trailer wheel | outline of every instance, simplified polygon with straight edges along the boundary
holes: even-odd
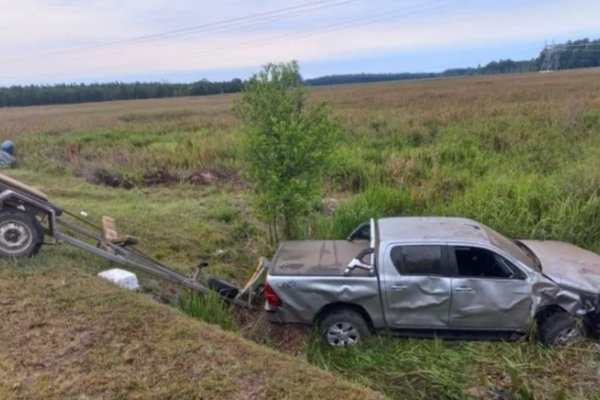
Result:
[[[43,234],[42,229],[39,223],[35,218],[20,210],[9,208],[0,211],[0,257],[33,257],[39,250],[43,241]]]
[[[239,289],[231,284],[218,278],[212,277],[208,277],[206,280],[206,285],[211,289],[219,293],[219,295],[225,298],[230,299],[234,299],[237,295],[239,293]]]
[[[348,309],[338,309],[326,314],[319,324],[319,329],[321,336],[326,343],[331,346],[341,347],[354,345],[369,336],[370,333],[368,325],[364,318],[354,310]]]

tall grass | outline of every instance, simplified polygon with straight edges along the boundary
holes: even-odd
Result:
[[[594,367],[600,359],[593,343],[582,346],[559,349],[549,349],[532,340],[516,343],[490,342],[468,342],[416,339],[401,339],[378,337],[369,339],[358,347],[341,349],[328,347],[315,338],[310,345],[309,358],[312,363],[383,392],[391,398],[411,400],[416,399],[474,399],[503,398],[519,400],[572,398],[578,400],[600,395],[597,384],[598,372]]]
[[[415,209],[409,190],[401,188],[395,188],[387,186],[377,185],[367,187],[364,192],[350,201],[342,204],[335,212],[331,220],[330,237],[337,238],[343,238],[347,237],[349,233],[361,223],[369,221],[370,218],[377,218],[390,215],[410,215]]]
[[[310,362],[382,391],[391,398],[404,399],[463,399],[473,373],[473,364],[471,359],[456,351],[440,340],[418,340],[396,341],[384,338],[372,338],[359,347],[340,349],[333,349],[316,340],[311,343]]]
[[[236,322],[234,312],[230,305],[225,304],[222,298],[215,292],[211,291],[203,295],[192,294],[182,295],[179,301],[180,308],[186,313],[191,316],[219,326],[225,330],[234,331],[238,331],[238,326]]]

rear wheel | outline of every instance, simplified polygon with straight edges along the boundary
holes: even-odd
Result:
[[[36,254],[39,250],[43,241],[43,234],[41,226],[37,220],[23,211],[16,209],[5,209],[0,212],[0,257],[30,257]]]
[[[539,338],[542,343],[547,346],[565,346],[579,342],[585,338],[586,334],[584,325],[582,321],[561,310],[549,316],[542,321],[539,327]]]
[[[365,339],[370,333],[368,325],[364,318],[356,311],[349,309],[342,309],[329,312],[319,323],[319,329],[321,336],[326,343],[332,346],[340,347],[353,345]]]

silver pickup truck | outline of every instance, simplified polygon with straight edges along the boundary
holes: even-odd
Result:
[[[323,241],[289,241],[281,244],[270,265],[265,286],[266,310],[269,321],[284,323],[316,324],[323,339],[330,345],[341,346],[354,344],[372,333],[387,333],[403,335],[434,335],[467,338],[490,338],[515,339],[529,332],[537,322],[539,339],[546,345],[562,345],[582,339],[584,335],[597,334],[600,323],[600,256],[568,243],[552,241],[512,241],[480,223],[469,219],[441,217],[399,217],[373,220],[358,227],[347,240]]]

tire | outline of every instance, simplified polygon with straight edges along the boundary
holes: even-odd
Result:
[[[32,257],[38,252],[43,242],[43,232],[39,223],[35,218],[20,210],[11,208],[9,209],[4,209],[0,211],[0,257],[8,257],[12,258],[27,257]]]
[[[207,287],[219,293],[222,297],[230,299],[234,299],[239,293],[239,289],[231,284],[227,282],[217,278],[213,277],[208,277],[206,280]]]
[[[582,321],[561,310],[549,316],[542,321],[539,326],[539,339],[541,343],[547,346],[566,346],[581,341],[586,335],[585,329]]]
[[[329,346],[340,347],[355,345],[370,335],[369,327],[362,315],[355,311],[350,309],[339,309],[327,313],[321,320],[319,324],[319,331],[322,338]]]

